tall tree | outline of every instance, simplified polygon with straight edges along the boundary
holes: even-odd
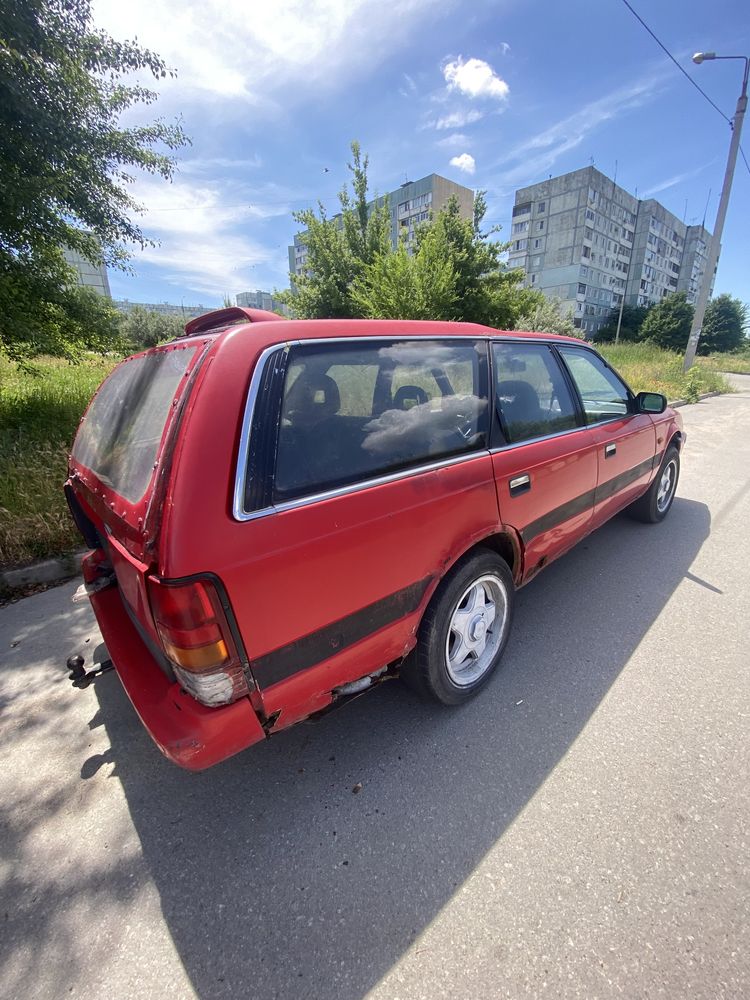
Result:
[[[293,213],[294,220],[306,229],[304,239],[307,251],[307,274],[291,277],[292,294],[279,296],[287,301],[299,318],[354,318],[362,316],[362,308],[353,295],[354,283],[373,262],[376,256],[390,251],[390,212],[386,199],[376,199],[374,205],[369,204],[367,171],[369,163],[368,156],[362,157],[359,142],[351,142],[352,162],[347,165],[352,177],[353,195],[345,184],[339,195],[341,213],[333,218],[328,218],[324,206],[319,201],[318,210],[308,209]]]
[[[740,300],[725,293],[710,301],[705,313],[698,350],[700,354],[718,353],[732,351],[741,346],[745,338],[744,328],[748,320],[748,307]]]
[[[665,298],[650,308],[641,328],[641,339],[650,340],[660,347],[680,352],[685,350],[689,336],[694,312],[693,307],[687,300],[685,292],[679,292]]]
[[[362,273],[354,282],[352,298],[363,316],[375,318],[452,320],[457,318],[458,308],[457,275],[450,260],[450,250],[443,230],[438,227],[430,227],[414,253],[410,253],[404,241],[396,251],[377,254],[371,264],[365,265]]]
[[[156,94],[140,85],[122,83],[122,75],[145,70],[158,80],[170,72],[158,56],[130,42],[116,41],[92,25],[90,0],[6,0],[0,10],[0,223],[0,347],[13,356],[24,356],[30,349],[65,351],[64,339],[52,334],[46,319],[51,308],[69,309],[74,275],[64,262],[61,247],[70,247],[93,263],[122,267],[128,256],[128,244],[151,244],[133,217],[139,207],[127,188],[135,172],[142,171],[170,179],[175,162],[168,153],[188,141],[179,123],[156,122],[127,128],[120,124],[121,115],[132,106],[154,102]]]

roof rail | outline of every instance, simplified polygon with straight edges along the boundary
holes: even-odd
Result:
[[[269,321],[283,321],[284,317],[270,311],[234,306],[209,312],[190,321],[185,326],[183,336],[190,336],[195,334],[204,333],[238,323],[253,323]]]

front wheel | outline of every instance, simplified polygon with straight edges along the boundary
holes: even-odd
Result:
[[[648,523],[657,523],[664,519],[669,511],[673,502],[679,477],[680,467],[680,455],[678,450],[674,445],[670,445],[667,450],[658,473],[646,493],[628,507],[628,513],[636,519]]]
[[[469,699],[484,685],[499,663],[509,635],[514,605],[515,590],[510,569],[498,555],[489,549],[480,549],[462,560],[440,584],[425,613],[420,627],[416,649],[401,671],[405,681],[420,692],[446,705],[457,705]]]

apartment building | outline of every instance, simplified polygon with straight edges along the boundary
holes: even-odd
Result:
[[[205,306],[201,304],[195,304],[189,305],[164,302],[158,303],[149,303],[133,301],[126,298],[112,302],[116,309],[122,313],[127,314],[137,308],[166,315],[178,315],[186,321],[204,314],[216,306]]]
[[[82,256],[79,252],[68,247],[63,247],[63,254],[67,264],[76,271],[78,285],[90,289],[107,298],[111,298],[111,293],[106,266],[102,263],[98,265],[93,264],[86,258]]]
[[[289,310],[285,303],[280,302],[275,296],[268,292],[260,290],[238,293],[235,298],[235,305],[247,308],[253,308],[282,313],[287,316],[290,315]]]
[[[689,300],[694,303],[706,270],[707,249],[711,236],[702,226],[687,226],[655,199],[639,200],[592,166],[520,189],[516,192],[511,227],[510,267],[523,267],[527,285],[540,289],[549,297],[557,297],[571,310],[575,325],[589,335],[597,331],[624,295],[626,305],[652,305],[674,291],[686,291]]]
[[[391,241],[395,250],[400,239],[405,239],[409,245],[413,242],[416,228],[447,205],[451,197],[456,197],[461,217],[469,219],[473,216],[474,191],[434,173],[412,182],[405,182],[393,191],[370,202],[371,210],[376,204],[381,205],[387,200],[391,217]],[[302,275],[307,270],[307,251],[304,232],[295,235],[293,244],[288,249],[290,275]],[[333,220],[341,223],[341,215],[336,215]]]

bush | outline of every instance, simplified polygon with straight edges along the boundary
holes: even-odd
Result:
[[[641,339],[651,341],[656,345],[666,350],[684,352],[688,341],[694,314],[693,306],[688,302],[684,291],[669,296],[650,308],[641,328]]]

